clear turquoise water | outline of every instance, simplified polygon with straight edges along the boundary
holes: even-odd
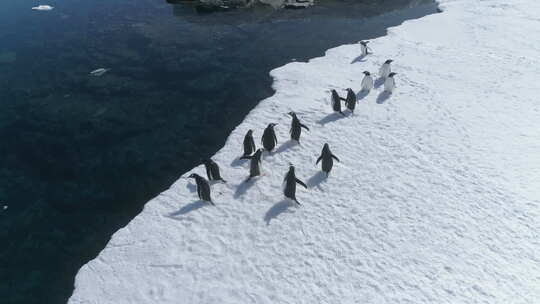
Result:
[[[384,35],[386,28],[437,11],[432,1],[397,0],[393,1],[357,0],[327,1],[312,9],[277,11],[263,8],[197,16],[192,6],[153,0],[77,0],[40,2],[56,7],[52,12],[37,12],[30,9],[36,2],[5,0],[0,3],[0,205],[8,205],[8,210],[0,210],[0,303],[64,303],[71,294],[76,271],[103,248],[112,234],[140,212],[145,202],[169,186],[182,174],[197,164],[200,158],[212,155],[223,145],[228,134],[260,100],[273,94],[269,71],[294,59],[301,60],[323,55],[327,48]],[[89,77],[88,72],[101,67],[110,68],[110,72],[100,77]],[[399,9],[384,18],[374,16]]]

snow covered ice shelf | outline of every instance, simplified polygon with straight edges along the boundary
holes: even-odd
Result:
[[[80,269],[70,303],[448,303],[540,303],[540,108],[539,104],[540,46],[536,41],[540,34],[540,3],[532,0],[497,1],[441,0],[442,13],[407,22],[390,30],[389,35],[370,42],[375,53],[359,60],[360,45],[346,45],[329,50],[325,56],[306,63],[294,62],[273,71],[275,95],[261,102],[230,136],[224,148],[214,156],[228,184],[212,185],[215,207],[197,202],[192,182],[183,178],[146,205],[144,211],[115,235],[98,257]],[[375,71],[388,57],[395,60],[397,91],[387,99],[380,87],[361,99],[355,115],[343,118],[330,114],[329,89],[336,88],[343,96],[345,87],[359,88],[363,70]],[[267,123],[278,123],[278,151],[262,160],[266,175],[249,184],[242,184],[248,173],[248,164],[237,160],[245,131],[253,128],[258,139]],[[297,176],[309,185],[309,191],[299,187],[297,197],[304,204],[299,208],[283,200],[281,183],[290,161],[296,166]],[[326,141],[340,160],[328,180],[323,180],[314,164]],[[312,131],[303,133],[302,146],[288,144],[289,119],[285,114],[293,109]],[[192,171],[203,174],[202,166]]]

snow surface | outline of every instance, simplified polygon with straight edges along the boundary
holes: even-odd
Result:
[[[276,94],[260,103],[230,136],[224,148],[214,156],[228,184],[212,185],[215,207],[197,201],[193,183],[182,177],[168,190],[146,204],[144,211],[115,235],[98,257],[81,268],[70,303],[461,303],[540,303],[540,107],[538,102],[540,66],[540,2],[532,0],[493,1],[441,0],[442,13],[410,21],[391,29],[388,36],[370,42],[375,54],[359,60],[360,44],[337,47],[307,63],[295,62],[272,71]],[[383,94],[380,86],[361,99],[354,116],[343,118],[331,113],[329,89],[336,88],[343,97],[346,87],[359,88],[364,69],[375,72],[388,57],[394,59],[397,88],[393,96]],[[237,160],[245,132],[251,128],[259,139],[267,123],[277,122],[278,152],[264,158],[265,175],[250,184],[241,183],[248,176],[248,164]],[[297,176],[309,185],[309,191],[298,187],[299,208],[283,200],[281,183],[290,161],[295,164]],[[339,158],[329,179],[324,181],[314,163],[326,141]],[[310,130],[303,133],[301,147],[287,142],[290,119],[285,113],[294,110]],[[202,165],[192,171],[204,174]]]

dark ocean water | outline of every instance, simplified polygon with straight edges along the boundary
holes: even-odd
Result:
[[[65,303],[72,292],[75,274],[80,267],[99,253],[114,232],[125,225],[142,210],[144,203],[168,187],[182,174],[196,165],[201,157],[209,157],[221,147],[230,132],[260,100],[272,95],[270,70],[293,60],[303,61],[323,54],[327,48],[384,35],[387,27],[397,25],[405,20],[436,12],[436,6],[431,0],[362,0],[320,1],[318,6],[305,10],[274,10],[270,8],[243,9],[224,13],[198,15],[192,6],[185,4],[172,5],[164,0],[80,0],[37,2],[2,0],[0,7],[0,303]],[[112,69],[101,77],[89,77],[89,72],[100,67]],[[55,7],[54,11],[40,12],[29,9],[39,4],[48,4]]]

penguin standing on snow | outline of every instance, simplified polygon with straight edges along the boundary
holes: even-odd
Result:
[[[243,156],[248,156],[255,152],[256,148],[255,143],[253,137],[253,130],[248,130],[248,131],[245,136],[243,141],[243,145],[244,151]]]
[[[333,166],[333,159],[337,160],[339,163],[340,161],[335,155],[334,156],[330,150],[328,143],[325,143],[320,156],[317,160],[316,163],[317,165],[322,159],[322,171],[326,173],[327,177],[328,176]]]
[[[277,124],[273,123],[270,123],[264,131],[263,134],[262,139],[261,139],[264,149],[269,151],[270,153],[274,149],[277,143],[277,139],[274,128]]]
[[[288,113],[292,118],[291,128],[290,131],[291,139],[296,141],[300,144],[300,137],[302,129],[303,128],[305,128],[309,132],[309,128],[300,122],[300,121],[297,117],[297,116],[294,112],[290,112]]]
[[[384,91],[391,93],[394,91],[395,87],[395,80],[393,76],[397,74],[398,73],[391,72],[393,73],[390,73],[384,83]]]
[[[291,164],[289,168],[289,170],[284,179],[285,186],[284,190],[284,194],[287,198],[291,199],[297,203],[299,205],[301,205],[296,198],[295,194],[296,192],[296,185],[297,183],[301,185],[307,189],[307,188],[306,184],[297,178],[296,179],[295,173],[295,169],[293,165]]]
[[[354,92],[351,88],[348,88],[347,91],[347,96],[345,100],[346,107],[354,114],[354,110],[357,102],[357,98],[355,93]]]
[[[370,53],[369,50],[370,50],[368,46],[366,45],[370,42],[368,41],[361,41],[359,42],[361,46],[361,55],[364,56],[368,55]]]
[[[374,81],[369,71],[364,71],[363,74],[365,75],[361,83],[361,90],[363,91],[367,91],[369,92],[374,86]]]
[[[206,160],[201,160],[204,165],[206,170],[207,176],[209,181],[221,181],[225,183],[227,182],[220,176],[220,170],[218,164],[213,161],[214,160],[208,159],[204,159]]]
[[[391,63],[394,61],[390,59],[388,60],[386,60],[379,70],[379,76],[382,78],[386,79],[391,72]]]
[[[346,115],[341,111],[341,100],[345,100],[342,98],[341,98],[335,89],[332,89],[331,94],[331,96],[332,108],[334,112],[338,112],[344,116]]]
[[[245,181],[248,181],[252,178],[261,175],[261,168],[260,166],[261,162],[261,158],[263,150],[264,149],[258,149],[253,156],[244,156],[240,158],[245,159],[250,159],[250,174],[247,180]]]
[[[213,205],[215,205],[212,201],[210,193],[210,187],[208,181],[203,177],[197,174],[193,173],[187,178],[194,178],[196,182],[197,187],[197,191],[199,199],[206,201]]]

